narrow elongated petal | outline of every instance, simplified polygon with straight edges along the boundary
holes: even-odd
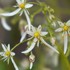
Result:
[[[20,0],[16,0],[17,3],[20,4],[23,2]]]
[[[20,8],[18,8],[18,9],[12,12],[2,13],[1,12],[0,16],[6,16],[7,17],[16,15],[18,13],[20,13],[18,12],[22,9]]]
[[[25,8],[30,8],[34,5],[32,4],[27,4],[26,3]]]
[[[70,26],[70,20],[68,20],[66,24],[68,26]]]
[[[15,56],[15,53],[13,52],[11,52],[11,56]]]
[[[25,9],[24,11],[27,21],[29,29],[30,31],[31,23],[30,19],[26,11]]]
[[[13,58],[11,56],[11,60],[14,66],[15,70],[19,70]]]
[[[70,29],[69,27],[68,31],[69,37],[70,35]]]
[[[20,42],[21,42],[25,39],[26,35],[26,32],[24,32],[21,37]]]
[[[4,51],[7,51],[5,45],[3,44],[1,44]]]
[[[30,31],[27,31],[27,35],[28,33],[31,37],[32,35],[33,37],[34,33]]]
[[[64,55],[66,53],[68,44],[68,37],[67,32],[65,32],[64,37]]]
[[[32,69],[33,65],[32,61],[30,64],[30,69]]]
[[[35,38],[32,43],[30,47],[26,50],[21,53],[28,53],[34,49],[32,48],[34,48],[37,41],[37,39]]]
[[[5,29],[9,31],[11,30],[11,28],[7,23],[5,18],[3,16],[1,19],[1,23],[4,28]]]
[[[61,28],[59,28],[54,31],[56,32],[60,32],[64,29]]]
[[[61,22],[61,21],[58,21],[58,23],[62,28],[64,25],[65,24]]]
[[[41,32],[41,36],[44,36],[48,34],[48,32]]]
[[[37,29],[40,33],[42,29],[42,26],[40,24]]]
[[[8,44],[8,49],[10,52],[10,44]]]
[[[50,45],[42,38],[40,38],[43,43],[50,48],[57,53],[59,53],[57,50]]]

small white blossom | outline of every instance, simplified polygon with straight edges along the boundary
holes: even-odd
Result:
[[[62,36],[64,37],[64,55],[67,51],[68,41],[68,35],[70,35],[70,20],[65,23],[63,23],[59,21],[58,23],[60,26],[60,28],[56,29],[55,32],[62,32]]]
[[[20,13],[20,17],[23,13],[23,11],[25,15],[29,26],[29,30],[30,28],[31,22],[29,16],[28,15],[29,13],[27,9],[32,7],[34,5],[32,4],[26,3],[26,1],[24,0],[16,0],[16,1],[18,5],[14,7],[18,7],[17,8],[15,11],[11,12],[4,13],[0,13],[0,16],[13,16],[19,13]]]
[[[2,44],[2,49],[3,47],[4,52],[0,52],[0,54],[3,58],[2,57],[3,60],[8,62],[9,65],[9,62],[10,58],[15,68],[15,70],[19,70],[13,58],[14,55],[15,57],[15,53],[13,51],[12,53],[10,49],[10,45],[9,43],[7,47],[5,44]]]
[[[31,45],[30,48],[29,48],[25,51],[21,52],[24,53],[28,53],[33,50],[33,48],[35,47],[36,43],[39,48],[39,43],[40,41],[47,46],[56,52],[59,53],[58,51],[46,42],[43,38],[44,36],[48,34],[48,32],[43,32],[41,31],[42,29],[41,25],[39,25],[38,28],[36,28],[32,26],[32,30],[27,31],[28,34],[33,37],[33,40]]]

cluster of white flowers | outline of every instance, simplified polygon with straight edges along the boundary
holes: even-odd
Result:
[[[42,31],[42,26],[40,25],[39,24],[38,28],[34,27],[31,23],[29,16],[29,11],[27,9],[32,7],[33,5],[34,4],[30,4],[25,1],[27,0],[16,0],[17,4],[16,6],[13,6],[18,8],[14,11],[13,12],[1,13],[0,14],[2,21],[3,24],[2,24],[5,29],[7,30],[11,30],[11,26],[10,28],[5,21],[5,18],[3,17],[8,17],[13,16],[19,13],[21,14],[19,15],[20,17],[23,13],[23,11],[25,15],[27,20],[28,25],[27,25],[24,27],[25,31],[22,30],[21,32],[21,36],[20,43],[22,43],[26,37],[27,33],[30,37],[28,43],[30,47],[26,50],[21,52],[22,53],[26,54],[31,52],[31,55],[29,56],[30,64],[30,69],[32,69],[34,61],[35,61],[35,57],[33,53],[32,54],[32,50],[33,50],[35,46],[39,47],[39,45],[42,41],[42,44],[46,45],[48,47],[54,51],[59,54],[58,50],[54,47],[45,41],[44,37],[47,37],[48,32],[44,31]],[[70,19],[67,23],[63,23],[59,21],[58,24],[59,22],[60,28],[56,29],[55,32],[64,32],[62,34],[64,37],[64,54],[65,54],[67,50],[68,40],[68,35],[70,35]],[[10,47],[9,43],[7,47],[5,44],[2,44],[2,49],[3,47],[4,52],[0,52],[0,55],[3,56],[2,60],[3,58],[5,62],[6,61],[9,63],[10,58],[15,68],[15,70],[19,70],[19,69],[15,63],[13,59],[13,55],[14,57],[15,55],[14,51],[13,53],[11,49],[10,51]],[[51,43],[54,44],[55,44],[55,42],[54,38],[52,38]],[[51,20],[52,15],[50,18]],[[29,43],[30,42],[32,43]]]

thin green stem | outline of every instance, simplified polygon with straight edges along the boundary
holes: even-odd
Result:
[[[21,42],[20,42],[14,46],[11,50],[12,51],[17,47],[23,43],[32,39],[34,37],[27,39]]]

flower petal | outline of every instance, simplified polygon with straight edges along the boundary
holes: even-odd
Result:
[[[20,4],[22,3],[22,0],[16,0],[17,3]]]
[[[59,54],[59,52],[57,50],[47,43],[46,42],[43,38],[40,38],[43,43],[54,51]]]
[[[41,32],[42,28],[42,26],[40,24],[37,29],[37,31]]]
[[[25,6],[25,8],[30,8],[34,5],[32,4],[28,4],[28,2]]]
[[[10,52],[10,44],[8,44],[8,47],[7,47]]]
[[[18,9],[12,12],[2,13],[0,13],[0,16],[6,16],[7,17],[16,15],[18,13],[20,13],[18,12],[22,9],[20,8],[18,8]]]
[[[31,23],[30,19],[26,11],[25,9],[24,11],[27,21],[29,29],[30,31]]]
[[[11,56],[11,60],[15,68],[15,70],[19,70],[13,58]]]
[[[20,42],[22,42],[25,38],[26,36],[26,32],[23,32],[22,36],[21,37]]]
[[[60,32],[64,29],[61,28],[59,28],[54,31],[56,32]]]
[[[35,37],[34,39],[30,47],[31,48],[29,48],[26,50],[21,53],[28,53],[34,49],[32,48],[34,48],[37,41],[37,39]]]
[[[65,25],[60,21],[58,21],[58,24],[62,27]]]
[[[68,31],[69,37],[70,35],[70,29],[69,27]]]
[[[64,37],[64,55],[66,53],[67,49],[68,41],[68,37],[67,32],[65,32]]]
[[[5,18],[3,16],[1,19],[1,23],[4,28],[9,31],[11,30],[11,28],[7,23]]]
[[[33,62],[31,62],[30,65],[30,70],[31,70],[33,66]]]
[[[4,51],[7,51],[6,46],[3,44],[1,44]]]
[[[27,31],[27,34],[31,35],[29,36],[34,36],[34,33],[30,31]]]
[[[13,52],[11,52],[11,56],[15,56],[15,53]]]
[[[44,36],[48,34],[48,32],[41,32],[41,36]]]
[[[70,20],[68,20],[66,24],[68,26],[70,26]]]

